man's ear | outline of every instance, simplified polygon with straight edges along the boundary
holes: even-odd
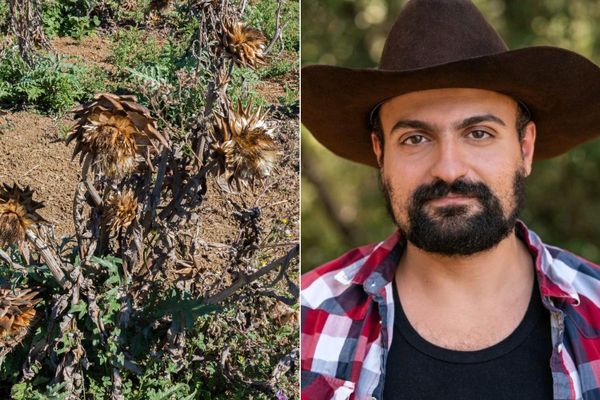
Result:
[[[526,124],[524,128],[524,133],[520,143],[522,155],[526,176],[530,175],[532,168],[532,164],[534,155],[536,135],[536,127],[535,122],[531,121]]]
[[[379,138],[376,134],[372,132],[371,134],[371,138],[372,148],[377,160],[380,169],[382,166],[383,158],[383,146]]]

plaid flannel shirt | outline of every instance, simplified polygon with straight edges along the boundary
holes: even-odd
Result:
[[[394,310],[392,282],[396,266],[406,244],[398,232],[383,242],[358,248],[302,276],[301,308],[302,314],[301,340],[302,400],[336,399],[366,400],[382,398],[386,358],[391,344]],[[519,221],[516,227],[518,235],[528,247],[535,260],[536,272],[544,306],[550,311],[553,352],[549,361],[553,378],[554,400],[587,400],[600,399],[600,267],[561,249],[543,244],[539,237]]]

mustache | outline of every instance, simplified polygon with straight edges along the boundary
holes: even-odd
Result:
[[[467,197],[473,197],[483,202],[485,202],[493,195],[488,186],[481,182],[470,182],[460,179],[457,180],[451,183],[439,179],[429,184],[425,184],[418,187],[413,194],[413,204],[420,206],[429,201],[445,197],[450,193]]]

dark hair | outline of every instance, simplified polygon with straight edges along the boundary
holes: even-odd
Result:
[[[525,132],[525,127],[527,123],[531,121],[531,115],[527,107],[521,102],[517,102],[518,107],[517,112],[516,125],[516,129],[518,134],[519,140],[523,139]],[[381,145],[382,151],[384,144],[384,136],[380,118],[379,109],[373,111],[374,118],[372,118],[371,124],[372,132],[376,135]]]

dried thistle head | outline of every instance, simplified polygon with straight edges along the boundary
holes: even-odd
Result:
[[[242,22],[229,19],[225,19],[222,24],[223,30],[222,42],[224,47],[229,55],[233,58],[236,63],[253,68],[257,68],[257,65],[265,63],[265,52],[266,39],[262,32],[254,28],[248,27]]]
[[[169,147],[167,138],[158,131],[155,119],[150,115],[150,111],[145,107],[137,103],[136,97],[130,95],[122,96],[106,93],[102,93],[95,96],[93,100],[73,110],[75,117],[79,119],[72,128],[67,139],[67,144],[74,140],[76,141],[73,157],[80,153],[82,160],[86,154],[90,154],[106,176],[119,179],[133,172],[141,161],[149,162],[150,155],[158,152],[161,146]]]
[[[106,217],[111,231],[116,232],[121,229],[125,229],[136,219],[138,208],[138,203],[132,190],[126,190],[120,193],[112,195],[107,202],[106,207]]]
[[[20,342],[27,333],[36,314],[34,306],[42,300],[36,297],[38,292],[28,289],[20,289],[0,288],[0,347],[13,347]]]
[[[237,109],[228,109],[226,115],[216,115],[217,123],[215,129],[215,143],[213,143],[214,157],[217,161],[219,176],[224,176],[229,187],[232,188],[233,184],[240,188],[240,184],[253,183],[255,179],[262,179],[269,175],[276,162],[279,152],[273,137],[273,130],[269,128],[265,119],[266,114],[258,107],[255,111],[251,111],[251,102],[245,109],[239,101]]]
[[[161,12],[157,10],[152,10],[147,16],[146,22],[148,26],[152,27],[156,27],[160,24],[161,20]]]
[[[37,210],[45,206],[42,202],[37,202],[32,199],[33,191],[26,187],[23,189],[18,185],[14,183],[12,187],[4,183],[0,190],[0,246],[5,246],[23,241],[27,230],[35,223],[46,222],[43,217],[38,214]]]
[[[123,0],[121,3],[122,10],[127,12],[135,10],[138,6],[138,0]]]

